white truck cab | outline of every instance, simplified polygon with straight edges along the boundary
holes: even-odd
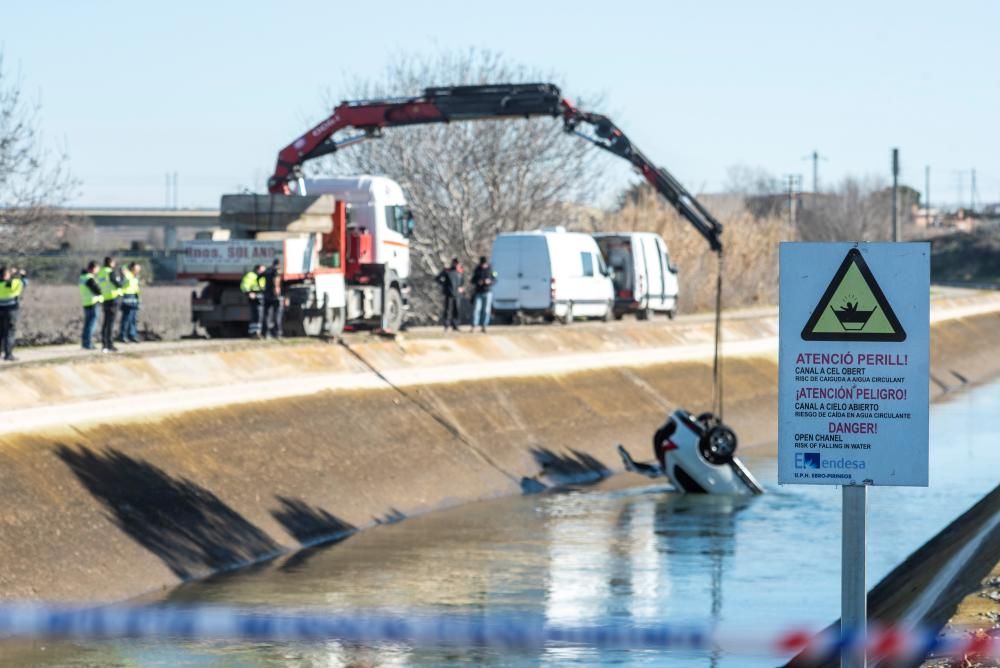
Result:
[[[351,213],[348,227],[366,231],[373,236],[374,263],[387,265],[400,279],[407,280],[410,274],[410,246],[409,237],[412,223],[404,194],[398,183],[386,177],[369,175],[360,175],[348,177],[305,179],[305,195],[329,194],[349,205]]]

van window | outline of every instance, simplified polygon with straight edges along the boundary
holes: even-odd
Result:
[[[584,276],[594,276],[594,267],[592,254],[588,252],[580,252]]]

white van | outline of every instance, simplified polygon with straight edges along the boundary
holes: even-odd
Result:
[[[566,324],[577,318],[595,318],[610,319],[614,313],[614,288],[599,248],[593,237],[587,234],[567,232],[562,226],[529,232],[505,233],[498,235],[493,246],[491,264],[497,275],[493,293],[493,308],[499,322],[510,322],[523,315],[544,317],[548,320],[557,319]]]
[[[615,292],[614,316],[618,320],[626,313],[634,313],[638,319],[647,319],[656,312],[664,313],[671,319],[677,312],[678,288],[677,270],[670,259],[665,242],[657,233],[599,233],[594,236],[606,262],[611,269]]]

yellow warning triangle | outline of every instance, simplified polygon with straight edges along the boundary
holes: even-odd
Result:
[[[803,340],[820,341],[879,341],[900,342],[906,340],[906,334],[859,250],[855,248],[850,250],[831,281],[801,333]]]

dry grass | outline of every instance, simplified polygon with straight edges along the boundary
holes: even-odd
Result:
[[[19,345],[38,345],[79,342],[82,328],[82,313],[78,287],[74,285],[45,285],[32,282],[26,287],[19,317],[17,333]],[[191,330],[190,319],[191,286],[145,286],[142,295],[142,309],[139,314],[138,324],[141,336],[149,340],[175,339]]]
[[[724,251],[723,301],[726,308],[776,303],[778,286],[778,245],[780,241],[796,239],[795,232],[782,217],[756,218],[746,209],[737,197],[729,206],[716,206],[713,213],[724,225],[723,241]],[[717,262],[707,243],[685,219],[654,193],[646,191],[619,211],[609,214],[596,224],[600,229],[610,231],[647,231],[659,233],[666,241],[672,259],[679,269],[681,312],[703,311],[714,308]]]

